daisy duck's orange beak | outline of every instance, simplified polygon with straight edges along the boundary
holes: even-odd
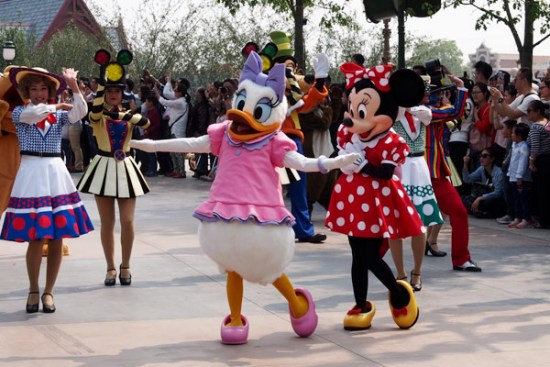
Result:
[[[227,117],[231,122],[228,132],[233,139],[241,141],[249,141],[269,134],[279,129],[282,123],[274,123],[269,125],[265,125],[257,121],[250,113],[236,109],[231,109],[227,111]]]

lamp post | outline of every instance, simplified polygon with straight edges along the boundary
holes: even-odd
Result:
[[[11,65],[13,60],[14,60],[16,53],[16,49],[15,44],[11,41],[5,41],[4,43],[2,52],[3,58],[7,65]]]

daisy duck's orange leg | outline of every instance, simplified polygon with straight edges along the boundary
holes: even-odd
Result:
[[[235,272],[228,272],[226,288],[228,301],[230,309],[230,315],[227,315],[224,319],[221,326],[221,339],[223,344],[243,344],[247,343],[249,325],[247,320],[241,313],[243,294],[243,280],[241,276]]]
[[[230,317],[231,321],[226,326],[243,326],[243,322],[241,318],[241,313],[243,294],[243,281],[242,277],[238,274],[234,272],[229,272],[227,278],[226,290],[227,292],[227,297],[230,309]]]
[[[317,325],[318,319],[315,309],[315,305],[311,295],[306,289],[300,288],[294,289],[292,284],[286,274],[282,274],[273,284],[285,298],[288,302],[292,327],[298,336],[307,337],[313,333]]]

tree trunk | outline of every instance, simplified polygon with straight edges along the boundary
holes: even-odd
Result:
[[[533,59],[533,46],[534,18],[535,4],[532,2],[535,0],[525,0],[525,20],[524,35],[523,48],[520,52],[521,67],[527,67],[532,69]]]
[[[304,18],[304,5],[303,0],[296,0],[296,11],[294,19],[295,31],[295,41],[294,45],[295,51],[295,56],[298,68],[299,68],[305,71],[305,59],[304,36],[303,32]]]

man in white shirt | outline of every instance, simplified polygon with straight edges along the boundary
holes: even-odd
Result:
[[[530,68],[520,68],[516,76],[514,83],[515,87],[518,91],[518,95],[514,101],[509,105],[505,104],[501,91],[493,87],[490,88],[491,98],[497,101],[495,109],[500,116],[505,116],[509,119],[514,119],[518,121],[518,123],[525,123],[530,126],[531,122],[527,118],[527,107],[532,100],[540,100],[539,96],[534,91],[532,87],[532,72]]]

